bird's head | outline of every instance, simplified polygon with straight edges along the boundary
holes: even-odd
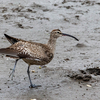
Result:
[[[73,38],[78,41],[79,41],[77,38],[71,35],[63,33],[58,29],[54,29],[53,31],[52,29],[51,35],[52,37],[57,38],[63,36],[68,36]]]

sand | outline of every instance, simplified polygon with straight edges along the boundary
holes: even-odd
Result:
[[[8,58],[0,54],[0,100],[32,100],[30,99],[37,100],[100,100],[100,68],[99,70],[100,64],[100,35],[100,1],[98,0],[94,1],[90,0],[89,1],[85,0],[43,0],[39,1],[33,0],[0,0],[0,48],[11,46],[4,36],[5,33],[14,37],[20,38],[37,42],[42,43],[47,43],[49,37],[49,33],[54,29],[60,29],[62,32],[70,34],[78,38],[79,41],[74,40],[73,38],[67,37],[60,37],[57,41],[55,55],[53,60],[44,68],[39,69],[39,66],[34,66],[36,65],[30,67],[32,82],[35,84],[40,84],[43,86],[36,89],[35,88],[31,89],[29,87],[29,80],[27,74],[27,64],[21,60],[18,62],[15,73],[15,76],[12,81],[9,76],[13,68],[15,61],[15,59]],[[33,69],[36,73],[31,73]]]

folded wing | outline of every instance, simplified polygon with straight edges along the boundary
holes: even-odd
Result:
[[[46,55],[44,49],[43,51],[43,46],[38,45],[38,44],[27,42],[20,41],[18,42],[17,42],[9,47],[8,48],[4,48],[0,49],[0,53],[5,54],[8,56],[16,57],[23,58],[32,59],[30,60],[35,59],[37,60],[37,59],[40,60],[38,59],[42,59],[48,56]]]

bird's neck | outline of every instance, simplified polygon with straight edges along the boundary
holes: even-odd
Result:
[[[53,53],[54,53],[56,45],[56,41],[58,39],[51,36],[50,37],[50,38],[47,45],[48,45]]]

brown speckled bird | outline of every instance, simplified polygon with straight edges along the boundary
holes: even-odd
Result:
[[[19,59],[23,59],[28,65],[28,67],[27,71],[30,83],[30,88],[34,88],[42,86],[40,85],[33,85],[30,77],[30,70],[29,72],[30,65],[43,65],[47,64],[53,59],[54,55],[54,54],[56,43],[57,38],[63,36],[68,36],[73,38],[77,40],[77,41],[79,40],[75,37],[71,35],[63,33],[58,29],[54,29],[50,34],[50,38],[47,44],[38,43],[34,42],[31,42],[20,39],[15,38],[10,36],[6,34],[4,34],[5,36],[12,45],[9,47],[0,49],[0,53],[5,54],[6,54],[6,56],[14,58],[16,58],[15,64],[11,74],[10,73],[10,77],[12,74],[12,79],[13,77],[13,73],[14,75],[16,65]]]

